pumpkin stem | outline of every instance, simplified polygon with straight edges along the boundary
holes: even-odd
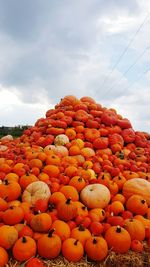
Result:
[[[26,243],[27,241],[26,237],[24,235],[22,238],[22,243]]]
[[[103,216],[105,215],[105,211],[103,209],[101,212]]]
[[[77,244],[79,240],[76,240],[74,243],[74,245],[78,245]]]
[[[118,225],[116,228],[116,232],[119,233],[121,233],[121,227]]]
[[[78,228],[79,231],[85,231],[85,228],[81,223]]]
[[[51,202],[48,206],[48,210],[50,211],[54,211],[53,210],[55,207],[56,206],[52,203]]]
[[[5,186],[6,185],[10,184],[9,183],[7,179],[5,180],[4,181]]]
[[[103,181],[105,178],[104,173],[101,178]]]
[[[55,230],[55,228],[51,229],[48,233],[48,237],[52,237],[53,234]]]
[[[97,241],[95,237],[93,240],[93,244],[97,244]]]
[[[79,177],[78,180],[78,182],[81,182],[83,180],[82,177]]]
[[[145,204],[146,201],[143,199],[141,201],[142,204]]]
[[[70,204],[71,200],[71,198],[69,198],[66,200],[66,204]]]

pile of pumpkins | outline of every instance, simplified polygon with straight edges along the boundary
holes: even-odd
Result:
[[[20,262],[25,262],[26,267],[44,266],[44,259],[53,259],[62,254],[67,261],[79,262],[85,254],[89,259],[95,261],[103,261],[112,249],[115,253],[126,253],[130,249],[139,252],[143,251],[145,242],[150,247],[150,136],[147,132],[134,131],[129,120],[124,118],[113,109],[103,107],[90,97],[86,96],[80,99],[70,95],[64,97],[54,108],[47,111],[45,117],[37,120],[34,126],[25,130],[20,138],[13,139],[7,136],[0,140],[0,267],[8,263],[10,257]]]

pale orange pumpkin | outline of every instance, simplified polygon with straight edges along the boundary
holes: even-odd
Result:
[[[105,208],[108,204],[110,200],[110,193],[109,189],[105,186],[101,184],[90,184],[92,185],[87,185],[81,192],[80,196],[82,203],[86,206],[91,209],[94,208]]]

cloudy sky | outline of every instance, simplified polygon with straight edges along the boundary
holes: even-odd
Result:
[[[92,97],[104,106],[116,108],[119,113],[130,119],[135,130],[150,131],[150,107],[149,109],[150,98],[150,1],[144,0],[70,0],[0,0],[0,125],[33,125],[37,119],[45,116],[46,111],[60,101],[60,99],[66,95],[71,94],[80,97],[87,95]]]

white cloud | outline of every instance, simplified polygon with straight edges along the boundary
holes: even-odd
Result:
[[[79,97],[86,95],[94,97],[96,101],[105,106],[117,107],[119,113],[121,113],[132,121],[135,128],[143,129],[147,128],[150,132],[148,104],[150,101],[148,82],[149,84],[149,72],[139,80],[137,79],[148,69],[149,63],[149,55],[148,51],[127,75],[122,75],[126,70],[150,43],[149,26],[150,18],[148,18],[120,62],[112,72],[111,71],[114,65],[130,41],[148,13],[150,6],[150,1],[144,0],[108,0],[107,4],[104,0],[63,1],[59,2],[44,1],[44,5],[40,0],[36,1],[36,6],[34,9],[35,0],[29,1],[24,0],[18,5],[16,0],[12,3],[10,7],[7,1],[3,1],[2,24],[0,31],[0,82],[2,85],[0,91],[0,124],[10,125],[21,124],[32,124],[40,117],[45,115],[46,110],[58,103],[62,97],[68,94],[73,94]],[[147,102],[145,102],[144,94],[145,93]],[[21,10],[18,15],[18,8]],[[131,82],[136,82],[133,86]]]

